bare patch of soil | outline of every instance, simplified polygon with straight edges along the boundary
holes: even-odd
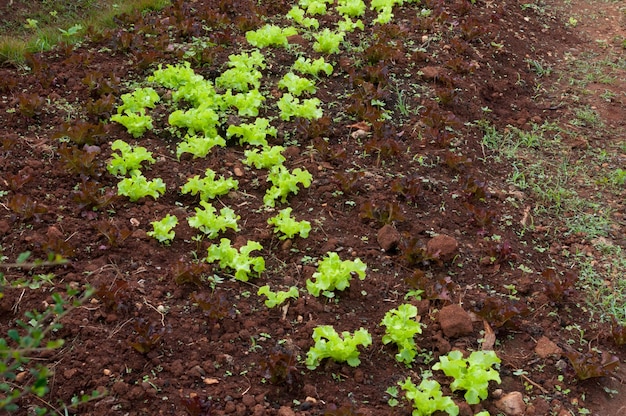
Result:
[[[560,257],[564,248],[584,247],[585,236],[556,237],[541,227],[531,227],[528,213],[535,202],[505,182],[509,167],[486,157],[481,128],[472,122],[483,119],[500,128],[510,125],[523,129],[563,116],[568,109],[534,93],[537,76],[528,63],[531,58],[556,67],[586,48],[587,42],[555,16],[522,7],[518,1],[479,2],[431,0],[394,9],[394,24],[348,35],[341,54],[330,56],[336,71],[317,83],[325,118],[313,123],[281,121],[271,99],[282,92],[271,88],[262,116],[271,117],[279,133],[272,143],[286,146],[287,167],[308,169],[314,182],[287,200],[295,215],[312,223],[310,237],[280,241],[266,222],[275,213],[262,210],[268,172],[245,167],[241,162],[245,148],[235,143],[212,151],[205,159],[175,158],[176,138],[167,127],[167,107],[155,109],[155,129],[136,140],[116,123],[106,123],[121,96],[153,71],[157,64],[189,59],[196,72],[213,81],[224,69],[229,55],[247,47],[244,32],[262,25],[261,15],[276,16],[287,13],[291,5],[278,1],[263,7],[252,1],[227,2],[200,0],[177,3],[161,12],[120,18],[119,27],[74,49],[69,47],[28,58],[28,69],[0,68],[0,186],[5,192],[0,210],[0,245],[11,262],[24,250],[42,259],[52,252],[63,254],[71,262],[48,270],[56,275],[54,288],[38,291],[6,288],[0,307],[0,332],[4,334],[26,310],[44,308],[53,291],[64,292],[66,285],[98,287],[95,299],[67,316],[56,336],[66,339],[65,347],[43,357],[54,371],[46,401],[54,406],[83,392],[106,391],[106,396],[81,408],[77,413],[96,415],[190,414],[189,403],[199,397],[211,406],[204,414],[275,415],[363,414],[368,415],[409,415],[409,406],[389,408],[385,389],[410,375],[415,379],[449,350],[476,351],[493,332],[503,382],[481,405],[464,406],[461,392],[449,392],[449,379],[435,371],[434,375],[470,416],[483,409],[498,415],[501,395],[517,391],[524,395],[527,415],[568,414],[584,407],[599,415],[607,405],[604,388],[618,389],[617,378],[605,377],[579,381],[570,358],[589,351],[589,360],[625,355],[615,344],[608,325],[589,320],[584,294],[567,284],[572,275]],[[245,284],[213,265],[198,263],[214,240],[198,239],[186,220],[198,205],[198,199],[178,192],[187,179],[208,169],[239,181],[239,188],[218,200],[240,215],[239,230],[222,234],[240,247],[250,240],[261,242],[267,271]],[[133,203],[121,197],[108,205],[88,198],[115,191],[118,180],[105,170],[116,138],[146,147],[158,161],[145,172],[151,178],[161,177],[169,189],[160,199],[145,198]],[[375,342],[362,353],[359,368],[326,360],[317,370],[307,370],[303,363],[316,325],[334,325],[339,332],[368,328]],[[424,329],[415,339],[421,351],[411,369],[394,361],[395,347],[382,344],[381,318],[413,289],[423,290],[423,300],[406,299],[418,307]],[[312,297],[305,289],[318,261],[331,250],[345,259],[361,258],[368,266],[367,277],[332,299]],[[300,51],[317,58],[307,38],[297,38],[289,49],[271,49],[263,82],[275,86]],[[275,289],[299,286],[301,296],[282,309],[268,309],[255,291],[266,283]],[[181,220],[171,246],[164,246],[146,235],[151,223],[171,212]],[[298,358],[294,376],[273,384],[265,371],[277,351]],[[624,110],[623,96],[613,102],[594,103],[606,116]],[[87,144],[62,138],[87,121]],[[5,273],[9,282],[27,273],[14,267]],[[20,414],[40,400],[26,396]],[[207,37],[214,47],[198,47],[200,37]],[[584,332],[584,341],[569,329],[574,324]],[[448,305],[459,305],[463,313],[451,313]],[[241,121],[233,114],[224,127]],[[343,406],[354,413],[332,413]],[[333,24],[336,18],[323,17],[323,24]],[[433,13],[420,16],[422,7]]]

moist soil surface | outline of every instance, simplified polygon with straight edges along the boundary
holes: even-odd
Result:
[[[228,55],[252,49],[243,34],[262,25],[266,18],[284,27],[293,23],[281,18],[292,6],[282,1],[267,2],[198,0],[178,3],[161,11],[119,17],[118,27],[78,44],[28,56],[25,65],[0,67],[0,189],[0,242],[7,265],[29,250],[33,261],[59,253],[67,263],[34,268],[4,268],[8,283],[33,275],[53,274],[52,282],[39,289],[5,287],[0,304],[0,332],[4,334],[29,310],[42,310],[53,302],[52,294],[95,287],[96,295],[62,319],[63,327],[52,335],[65,340],[63,347],[34,357],[53,371],[45,397],[24,396],[17,414],[26,415],[33,405],[58,410],[74,396],[98,390],[103,396],[68,412],[88,415],[319,415],[323,414],[408,415],[413,410],[405,400],[390,408],[387,389],[410,376],[416,384],[427,369],[468,416],[486,409],[491,414],[578,415],[583,408],[596,415],[626,414],[619,371],[614,364],[626,358],[611,333],[611,324],[591,317],[584,291],[575,285],[578,270],[568,270],[563,251],[592,250],[586,234],[567,234],[559,223],[534,216],[534,197],[506,183],[512,168],[483,145],[484,128],[532,130],[532,126],[567,118],[573,110],[567,99],[570,86],[539,74],[531,60],[552,68],[565,67],[585,52],[606,53],[612,37],[624,32],[624,16],[615,3],[606,3],[604,18],[568,27],[568,16],[585,13],[585,1],[547,8],[516,1],[430,1],[394,7],[393,24],[371,26],[347,35],[337,54],[325,55],[335,68],[331,76],[320,75],[316,85],[324,116],[316,121],[281,119],[275,102],[285,91],[276,85],[299,55],[318,57],[307,34],[290,37],[288,47],[266,48],[261,91],[267,99],[258,116],[269,118],[278,131],[269,144],[284,146],[285,166],[309,170],[313,182],[270,209],[263,206],[269,172],[242,164],[247,145],[233,137],[201,159],[175,153],[180,138],[168,124],[172,92],[158,86],[162,101],[152,110],[154,128],[137,139],[109,119],[124,95],[143,83],[159,65],[187,60],[196,73],[213,82],[227,67]],[[494,349],[500,359],[501,384],[490,382],[489,396],[478,405],[465,404],[462,391],[450,391],[450,378],[430,367],[452,349],[465,352]],[[199,205],[199,197],[179,192],[188,179],[209,169],[238,181],[238,188],[211,201],[216,208],[231,207],[240,218],[237,231],[229,229],[210,240],[186,221]],[[141,168],[148,179],[161,178],[168,188],[159,199],[115,197],[119,178],[106,171],[113,141],[120,139],[147,148],[156,161]],[[333,325],[338,332],[368,329],[374,342],[361,351],[358,367],[326,359],[313,371],[304,364],[317,325]],[[418,352],[411,368],[395,360],[396,345],[382,343],[384,314],[403,303],[416,305],[423,331],[415,336]],[[307,284],[328,252],[367,264],[366,277],[329,297],[308,294]],[[253,240],[264,247],[252,254],[264,257],[265,270],[246,281],[234,280],[232,270],[205,261],[208,248],[226,237],[238,248]],[[612,127],[624,129],[624,71],[618,73],[614,99],[590,102]],[[294,217],[311,223],[310,236],[282,239],[266,221],[287,206]],[[152,223],[168,214],[178,216],[175,239],[166,246],[148,235]],[[268,309],[256,290],[267,283],[275,291],[297,286],[300,297]],[[217,133],[226,138],[227,127],[254,120],[229,109]],[[523,395],[521,414],[503,408],[517,391]],[[625,246],[623,228],[615,227],[608,234],[616,245]],[[28,2],[0,3],[6,17]],[[33,382],[26,367],[12,386]],[[323,27],[335,27],[337,16],[318,17]],[[550,94],[537,94],[537,83],[550,84]],[[584,151],[574,136],[571,158]],[[624,219],[623,192],[614,209]],[[581,365],[595,376],[581,381]],[[368,10],[363,21],[373,21],[375,14]],[[595,42],[599,36],[609,40],[608,46]],[[421,289],[421,298],[404,295]]]

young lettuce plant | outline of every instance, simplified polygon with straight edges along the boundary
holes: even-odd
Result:
[[[299,0],[299,6],[305,9],[308,14],[313,15],[327,15],[327,4],[332,4],[335,0]]]
[[[142,109],[139,113],[127,111],[122,114],[116,114],[111,116],[111,120],[124,126],[131,135],[135,138],[139,138],[147,131],[153,129],[152,118],[145,114],[145,110]]]
[[[294,70],[304,74],[313,75],[311,76],[317,77],[320,72],[324,72],[327,76],[331,75],[334,69],[332,64],[326,62],[323,56],[313,61],[311,59],[303,57],[299,57],[294,63],[292,67]]]
[[[259,256],[255,257],[250,257],[251,252],[257,250],[262,250],[262,245],[254,241],[248,241],[246,245],[241,247],[239,251],[235,248],[231,247],[231,241],[225,238],[221,238],[220,245],[213,244],[208,249],[207,262],[211,263],[219,260],[219,266],[223,269],[229,268],[235,271],[235,279],[241,281],[247,282],[253,269],[258,275],[265,270],[265,262],[263,258]]]
[[[314,36],[316,40],[313,45],[313,50],[320,53],[331,54],[340,53],[339,45],[343,41],[345,33],[343,32],[334,32],[327,28],[326,28]]]
[[[258,89],[260,86],[261,72],[256,68],[264,69],[266,66],[263,55],[259,51],[255,51],[250,54],[244,53],[230,55],[228,65],[230,68],[222,73],[215,81],[215,84],[225,89],[230,89],[241,92],[246,92],[252,89]]]
[[[265,146],[260,150],[256,148],[251,150],[245,150],[244,153],[245,158],[241,161],[248,166],[253,166],[257,169],[268,169],[281,164],[287,159],[282,154],[284,147],[280,146]]]
[[[188,218],[188,224],[192,227],[198,229],[212,239],[217,237],[219,232],[223,232],[228,228],[239,231],[237,222],[241,217],[236,215],[230,207],[224,207],[220,210],[220,214],[216,215],[216,209],[209,203],[201,199],[200,204],[204,208],[195,208],[196,214]]]
[[[238,115],[243,116],[254,117],[258,116],[259,110],[266,98],[256,89],[244,92],[233,94],[231,89],[228,89],[222,96],[225,107],[235,107],[238,111]]]
[[[313,98],[305,99],[301,101],[290,93],[286,93],[277,101],[277,105],[281,112],[280,116],[282,120],[288,121],[293,117],[301,117],[309,120],[318,119],[323,116],[323,111],[319,108],[321,101],[317,98]]]
[[[130,172],[130,177],[125,178],[120,181],[117,186],[118,188],[118,195],[121,195],[129,197],[130,201],[134,202],[144,197],[149,196],[153,197],[155,200],[166,191],[166,186],[162,179],[158,178],[148,181],[139,170],[134,170]]]
[[[279,239],[282,240],[289,238],[290,240],[294,235],[299,234],[301,238],[307,238],[311,229],[310,222],[305,220],[301,221],[297,221],[291,217],[292,208],[289,207],[282,210],[275,216],[268,219],[268,224],[274,225],[274,232],[277,233],[279,232],[283,234]]]
[[[275,292],[271,291],[269,285],[265,285],[260,287],[257,293],[259,295],[265,295],[267,298],[264,303],[268,308],[273,308],[280,305],[290,298],[295,299],[299,297],[299,292],[297,287],[293,286],[287,291],[281,291]]]
[[[132,136],[136,138],[140,137],[148,130],[153,129],[152,118],[146,114],[145,108],[153,108],[160,99],[157,93],[151,88],[147,87],[145,88],[137,88],[134,92],[122,95],[123,104],[117,108],[117,113],[111,117],[111,121],[117,122],[123,125]]]
[[[317,19],[310,17],[306,17],[305,14],[306,12],[298,6],[293,6],[291,10],[287,14],[286,16],[305,28],[312,29],[310,28],[319,29],[319,22]]]
[[[314,82],[306,78],[298,76],[292,72],[287,72],[283,77],[278,83],[278,87],[286,89],[294,96],[298,97],[304,92],[313,94],[316,92],[316,88]]]
[[[345,16],[344,20],[340,20],[338,23],[338,29],[342,32],[352,32],[356,29],[364,30],[364,25],[361,19],[354,21],[350,18]]]
[[[255,31],[249,31],[245,34],[247,42],[254,46],[260,48],[264,48],[268,46],[279,46],[286,47],[288,44],[288,38],[298,33],[296,28],[289,26],[291,27],[282,28],[278,26],[270,24],[268,24]]]
[[[277,133],[277,129],[269,124],[269,120],[265,118],[256,118],[254,123],[243,123],[239,125],[230,125],[227,130],[226,135],[229,139],[236,135],[240,137],[239,143],[242,145],[245,143],[255,146],[269,146],[266,137],[269,136],[276,137]]]
[[[439,362],[432,367],[435,370],[442,370],[447,376],[455,378],[450,386],[452,391],[461,390],[465,390],[465,400],[470,404],[476,404],[488,397],[488,384],[491,380],[501,383],[501,381],[498,370],[491,367],[502,362],[494,351],[473,351],[468,358],[463,358],[463,353],[457,350],[450,352],[446,355],[440,357]]]
[[[363,0],[338,0],[338,3],[336,9],[342,16],[347,17],[359,17],[365,15],[366,5]]]
[[[183,153],[188,153],[192,154],[194,158],[204,158],[210,151],[213,147],[218,146],[222,147],[226,146],[226,141],[218,135],[211,137],[192,135],[186,135],[183,141],[178,144],[176,152],[177,157],[179,160]]]
[[[350,281],[354,272],[360,280],[364,280],[367,266],[359,259],[342,261],[336,252],[329,252],[325,258],[319,262],[317,270],[311,277],[316,280],[307,279],[306,285],[308,292],[314,296],[319,297],[320,293],[329,298],[334,297],[334,290],[338,290],[342,291],[350,286]]]
[[[148,231],[146,234],[157,239],[160,243],[167,244],[171,243],[175,236],[175,231],[172,230],[178,223],[178,217],[168,214],[160,220],[151,222],[152,228],[153,226],[153,231]]]
[[[442,411],[447,413],[451,416],[457,416],[459,413],[459,408],[450,397],[444,396],[441,390],[441,385],[436,381],[425,377],[417,387],[413,382],[409,376],[404,382],[398,382],[399,386],[405,391],[405,397],[411,402],[413,409],[412,416],[429,416],[438,411]]]
[[[167,88],[176,90],[187,84],[203,80],[203,77],[195,72],[191,67],[190,62],[183,62],[185,63],[174,65],[168,65],[164,69],[160,63],[158,69],[153,72],[153,75],[148,77],[147,81],[156,83]]]
[[[263,200],[265,205],[271,207],[275,207],[275,201],[279,198],[281,198],[281,202],[286,202],[287,196],[291,193],[297,194],[299,190],[298,184],[301,184],[304,188],[308,188],[310,185],[312,180],[312,176],[308,171],[297,168],[290,172],[283,164],[273,166],[271,169],[267,180],[272,183],[272,187],[267,190]]]
[[[360,363],[358,346],[367,347],[372,344],[372,338],[366,329],[361,328],[352,334],[347,331],[342,332],[341,337],[331,325],[322,325],[316,327],[313,331],[313,338],[316,344],[307,352],[306,365],[308,369],[313,370],[317,368],[323,359],[330,358],[337,362],[344,362],[353,367],[357,367]]]
[[[120,174],[124,176],[131,171],[140,169],[143,162],[155,163],[155,159],[152,157],[152,153],[148,151],[145,147],[139,146],[134,147],[123,141],[118,139],[113,142],[111,146],[112,150],[121,152],[118,154],[113,152],[112,157],[107,166],[107,170],[113,175],[117,175]]]
[[[414,335],[422,332],[420,323],[414,319],[417,317],[417,309],[414,305],[408,304],[400,304],[397,309],[389,310],[385,315],[381,323],[386,329],[382,341],[385,344],[392,342],[398,345],[399,351],[395,356],[396,360],[405,363],[409,368],[417,352],[417,348],[414,339]]]
[[[215,180],[216,172],[209,168],[205,171],[205,177],[201,179],[199,175],[189,178],[185,184],[181,188],[181,193],[186,194],[190,193],[193,195],[199,194],[202,201],[206,201],[214,198],[217,196],[227,194],[229,191],[238,189],[238,181],[232,178],[227,178],[221,177]]]
[[[187,129],[190,135],[194,135],[200,132],[206,137],[214,137],[218,136],[217,127],[219,124],[219,117],[216,111],[212,108],[208,106],[202,106],[197,108],[194,107],[186,110],[176,110],[171,113],[168,118],[168,123],[173,126]]]

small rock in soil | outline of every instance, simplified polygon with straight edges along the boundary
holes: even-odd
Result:
[[[502,411],[508,416],[520,416],[524,415],[526,408],[526,404],[524,403],[523,396],[520,392],[515,391],[505,395],[500,399],[495,402],[496,407]]]
[[[427,252],[436,256],[443,261],[448,261],[452,260],[455,256],[457,252],[458,248],[458,241],[453,237],[441,234],[434,237],[428,241],[427,246]]]
[[[386,252],[392,251],[396,249],[400,241],[401,237],[399,233],[394,226],[387,224],[381,228],[378,232],[377,237],[377,241],[380,247]]]
[[[546,337],[542,336],[537,342],[535,349],[535,353],[540,357],[544,359],[552,355],[560,356],[563,352],[561,348],[556,344]]]
[[[295,416],[295,412],[290,408],[286,406],[281,406],[277,414],[279,416]]]
[[[471,334],[473,331],[472,321],[470,316],[459,304],[452,304],[441,309],[439,313],[438,318],[441,328],[445,336],[449,338],[453,338]]]

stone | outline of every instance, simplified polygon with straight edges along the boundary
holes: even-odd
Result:
[[[377,234],[377,241],[379,245],[385,252],[389,252],[395,250],[398,246],[401,239],[401,235],[394,226],[387,224],[380,229]]]
[[[458,241],[453,237],[442,234],[439,234],[428,241],[427,246],[427,252],[437,258],[443,261],[449,261],[453,259],[456,255],[458,250]]]
[[[542,337],[538,339],[537,343],[534,350],[537,355],[542,358],[546,358],[553,355],[560,356],[564,351],[556,344],[546,337],[542,335]]]
[[[526,405],[523,399],[522,393],[515,391],[507,394],[495,402],[495,406],[500,410],[507,416],[523,416],[526,410]]]
[[[295,416],[295,413],[290,407],[286,406],[281,406],[278,411],[277,414],[279,416]]]
[[[442,330],[445,336],[449,338],[453,338],[471,334],[473,331],[472,321],[470,316],[459,304],[452,304],[441,309],[438,315],[438,319]]]

